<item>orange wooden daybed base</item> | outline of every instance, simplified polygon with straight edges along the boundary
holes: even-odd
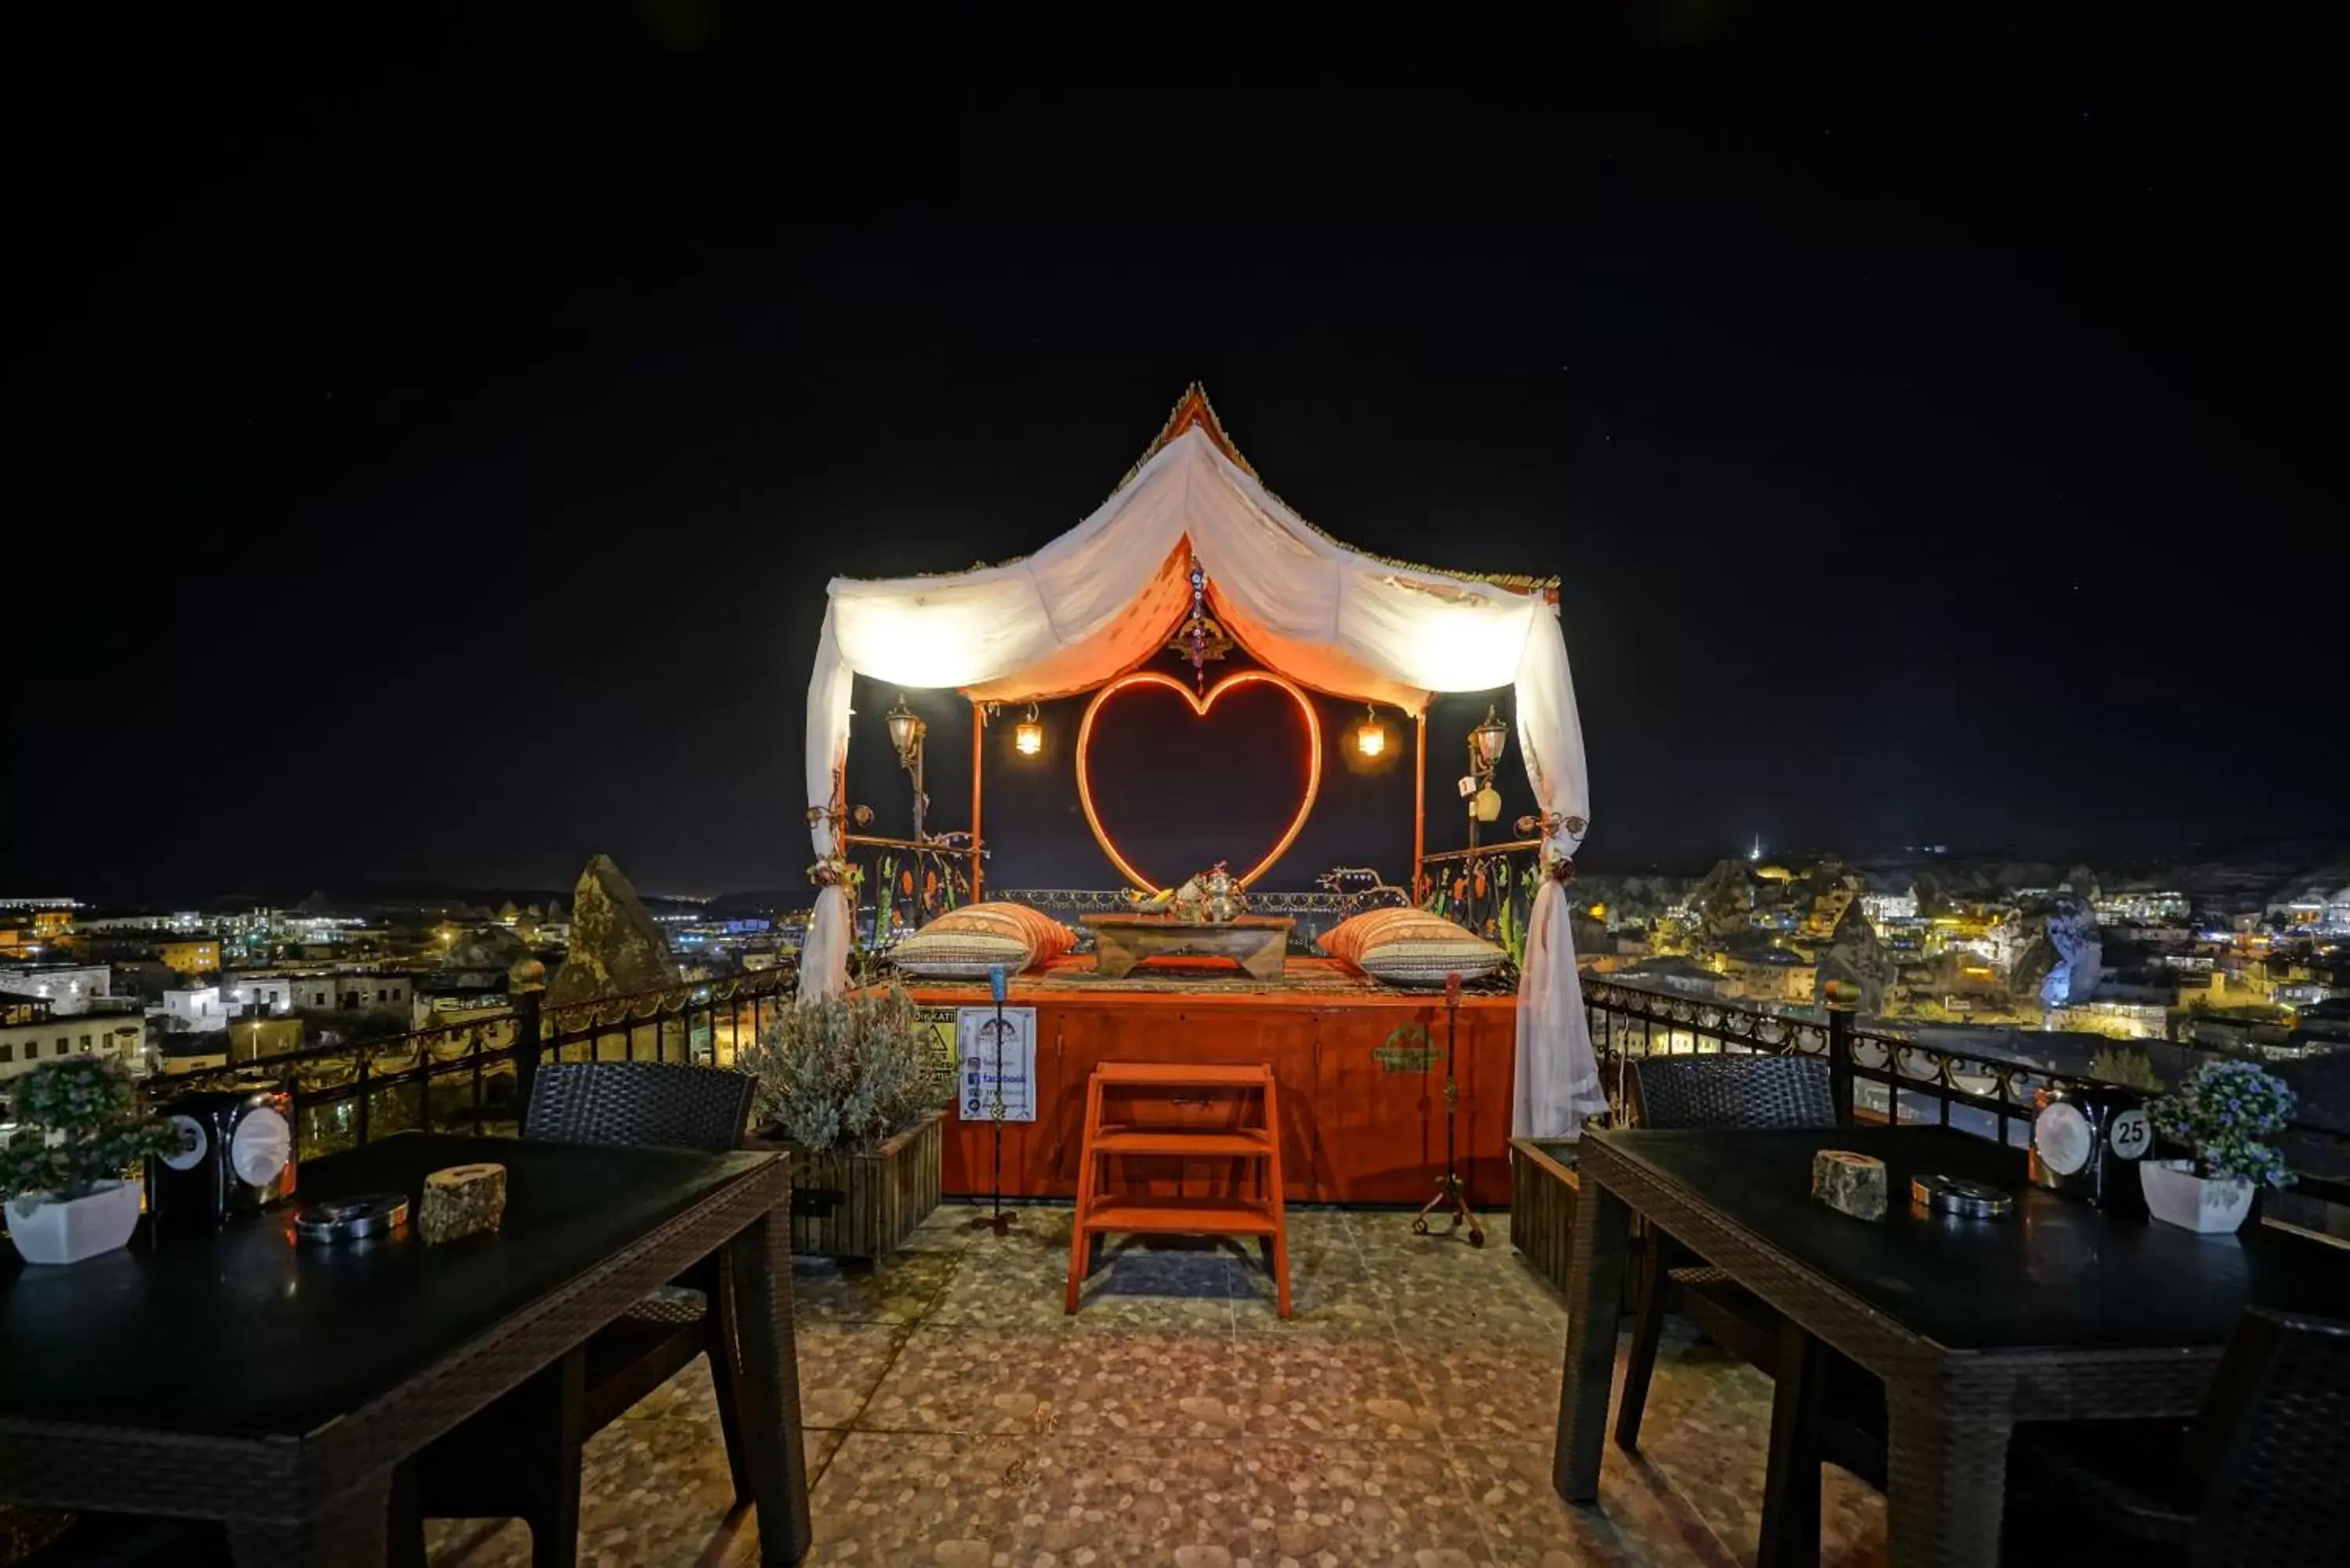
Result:
[[[1288,1201],[1419,1205],[1431,1197],[1444,1158],[1445,1007],[1441,994],[1387,991],[1327,959],[1290,957],[1284,982],[1243,982],[1224,968],[1153,980],[1150,969],[1117,982],[1094,979],[1089,956],[1067,956],[1011,981],[1008,1005],[1037,1008],[1037,1121],[1003,1127],[1003,1189],[1007,1196],[1075,1198],[1087,1080],[1098,1062],[1269,1063],[1278,1084],[1284,1196]],[[1471,994],[1461,1002],[1456,1062],[1460,1169],[1475,1206],[1506,1204],[1516,997]],[[992,1177],[992,1124],[962,1119],[956,1106],[944,1126],[943,1190],[952,1196],[985,1195]],[[1242,1175],[1225,1165],[1170,1162],[1129,1184],[1163,1193],[1211,1194]],[[916,1002],[930,1007],[989,1006],[986,984],[915,983],[907,987]],[[1222,1111],[1170,1101],[1152,1120],[1195,1120]]]

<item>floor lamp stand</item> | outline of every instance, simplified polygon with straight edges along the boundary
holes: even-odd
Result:
[[[1485,1233],[1466,1199],[1465,1188],[1457,1168],[1456,1124],[1459,1094],[1455,1072],[1455,1054],[1461,982],[1458,972],[1446,977],[1447,1037],[1443,1096],[1445,1104],[1445,1168],[1433,1197],[1422,1207],[1412,1224],[1413,1234],[1430,1234],[1429,1215],[1448,1208],[1451,1213],[1448,1231],[1459,1230],[1465,1223],[1471,1246],[1482,1248]]]

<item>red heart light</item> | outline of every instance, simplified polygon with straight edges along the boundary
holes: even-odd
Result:
[[[1276,687],[1293,699],[1305,721],[1309,747],[1308,771],[1304,794],[1294,817],[1272,849],[1239,880],[1243,886],[1253,883],[1286,852],[1306,821],[1317,794],[1322,761],[1322,742],[1318,719],[1307,693],[1287,679],[1269,670],[1243,670],[1226,675],[1201,697],[1172,677],[1157,671],[1135,671],[1114,680],[1094,694],[1082,717],[1076,751],[1076,774],[1081,805],[1095,837],[1115,866],[1133,885],[1149,894],[1161,891],[1124,856],[1103,826],[1093,798],[1088,766],[1089,747],[1097,714],[1110,698],[1121,691],[1147,685],[1164,687],[1180,694],[1198,717],[1204,718],[1222,692],[1244,685],[1263,683]]]

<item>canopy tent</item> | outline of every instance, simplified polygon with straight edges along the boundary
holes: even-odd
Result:
[[[1588,826],[1586,760],[1565,645],[1549,583],[1450,574],[1372,557],[1329,538],[1267,491],[1224,435],[1199,387],[1192,388],[1125,483],[1076,526],[1027,558],[959,573],[887,580],[833,579],[808,695],[806,767],[819,890],[801,961],[803,999],[843,992],[852,927],[839,806],[856,674],[906,687],[957,687],[976,702],[1020,702],[1077,692],[1107,682],[1152,657],[1191,610],[1191,564],[1203,571],[1214,612],[1235,642],[1269,668],[1330,694],[1424,711],[1430,694],[1514,686],[1516,734],[1542,819],[1544,877],[1531,909],[1519,999],[1513,1127],[1518,1136],[1574,1137],[1586,1115],[1606,1108],[1580,1000],[1563,874]]]

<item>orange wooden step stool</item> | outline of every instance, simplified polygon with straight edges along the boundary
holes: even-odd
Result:
[[[1108,1233],[1222,1234],[1259,1237],[1275,1282],[1280,1318],[1291,1317],[1276,1088],[1270,1064],[1107,1063],[1097,1065],[1089,1081],[1065,1311],[1074,1314],[1097,1239]],[[1104,1162],[1119,1155],[1243,1160],[1258,1164],[1263,1199],[1123,1197],[1107,1196]],[[1258,1122],[1222,1127],[1146,1124],[1104,1118],[1110,1094],[1201,1091],[1255,1097],[1262,1109]]]

